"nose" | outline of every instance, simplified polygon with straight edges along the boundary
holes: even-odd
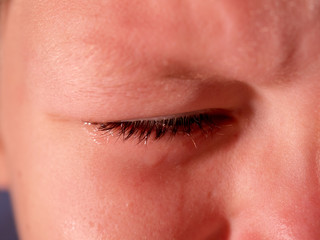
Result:
[[[249,134],[245,145],[240,146],[246,150],[239,150],[243,165],[233,172],[233,193],[230,201],[232,202],[230,220],[230,234],[229,239],[234,240],[264,239],[285,240],[299,240],[320,239],[320,186],[319,182],[320,170],[320,157],[319,118],[318,113],[311,114],[311,106],[301,106],[287,102],[277,103],[278,109],[267,111],[264,116],[264,123],[259,131],[259,137]],[[259,128],[258,123],[255,127]]]

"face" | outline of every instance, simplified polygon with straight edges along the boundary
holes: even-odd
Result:
[[[12,195],[19,233],[22,240],[119,239],[182,239],[186,240],[225,239],[316,239],[320,234],[320,110],[320,19],[318,1],[238,1],[234,0],[218,1],[129,1],[39,0],[15,0],[2,5],[1,48],[1,162],[8,178],[3,179]]]

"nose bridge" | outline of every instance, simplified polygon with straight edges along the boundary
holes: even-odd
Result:
[[[319,185],[320,165],[319,112],[315,108],[316,104],[300,104],[280,102],[272,107],[264,119],[266,123],[261,129],[259,136],[249,135],[247,142],[248,148],[253,150],[240,152],[245,158],[243,167],[238,167],[233,176],[234,187],[233,206],[234,214],[231,218],[231,239],[318,239],[320,235],[320,196]]]
[[[300,185],[305,190],[319,191],[320,181],[320,167],[320,119],[319,102],[320,92],[306,88],[297,95],[297,93],[292,94],[288,94],[288,97],[283,97],[271,105],[274,106],[275,111],[270,114],[272,122],[279,122],[282,124],[275,124],[269,132],[273,132],[274,153],[271,153],[275,160],[279,162],[283,173],[290,177],[291,183],[298,188]],[[308,96],[302,95],[301,92],[309,92],[313,93]]]

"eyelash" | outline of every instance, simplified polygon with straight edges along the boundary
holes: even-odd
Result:
[[[219,130],[223,124],[230,121],[231,117],[225,114],[208,112],[199,113],[169,118],[159,119],[114,122],[98,123],[88,123],[95,126],[97,131],[111,135],[118,134],[118,137],[123,137],[123,140],[127,140],[131,138],[137,138],[139,142],[147,142],[153,134],[153,140],[158,140],[167,135],[173,137],[179,134],[187,136],[192,136],[192,134],[199,132],[206,136]]]

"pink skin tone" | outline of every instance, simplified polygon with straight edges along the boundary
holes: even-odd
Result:
[[[2,6],[1,33],[1,136],[0,185],[11,192],[20,236],[22,240],[119,239],[199,240],[212,239],[276,239],[317,239],[320,235],[320,110],[320,3],[311,0],[219,1],[166,0],[162,1],[126,1],[42,0],[16,0]],[[229,109],[233,117],[232,124],[222,126],[218,133],[206,137],[196,133],[194,138],[179,136],[139,145],[135,139],[124,141],[96,134],[92,126],[84,126],[84,121],[99,122],[166,116],[211,108]]]

